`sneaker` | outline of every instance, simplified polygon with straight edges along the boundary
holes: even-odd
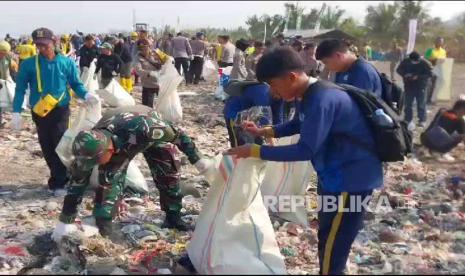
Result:
[[[67,195],[67,190],[65,189],[57,189],[53,190],[53,195],[56,197],[63,197]]]
[[[408,125],[408,130],[410,131],[414,131],[416,127],[414,122],[410,122]]]
[[[440,161],[453,162],[456,160],[453,156],[450,155],[450,154],[446,153],[447,154],[443,154],[440,159],[442,160]]]
[[[420,128],[424,128],[426,125],[426,123],[424,122],[419,122],[417,126]]]

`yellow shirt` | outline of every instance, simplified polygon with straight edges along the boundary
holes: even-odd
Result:
[[[447,53],[445,49],[441,47],[442,48],[437,49],[434,47],[435,48],[430,48],[426,51],[425,56],[425,58],[431,61],[431,60],[444,59],[447,57]]]
[[[438,49],[434,48],[432,52],[432,59],[445,59],[447,57],[446,50],[442,47]]]
[[[22,44],[24,45],[19,45],[17,46],[17,50],[19,55],[19,59],[23,60],[33,56],[36,55],[36,47],[32,45],[26,44]]]

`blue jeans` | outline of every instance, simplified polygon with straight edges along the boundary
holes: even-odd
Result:
[[[417,108],[418,118],[420,122],[426,122],[426,116],[427,118],[426,109],[426,87],[405,87],[405,104],[404,108],[405,116],[405,121],[410,122],[413,120],[413,106],[415,99],[417,104]]]

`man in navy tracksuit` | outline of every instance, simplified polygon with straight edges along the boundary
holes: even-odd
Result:
[[[347,42],[337,39],[329,39],[323,41],[318,45],[315,56],[317,60],[320,60],[324,63],[326,68],[332,72],[336,72],[335,83],[347,84],[372,92],[381,98],[382,92],[382,86],[380,77],[374,66],[362,58],[358,58],[354,53],[349,50],[350,46]]]
[[[382,164],[375,153],[341,138],[340,135],[347,135],[365,144],[374,146],[373,134],[364,116],[356,103],[346,92],[333,88],[317,88],[317,80],[309,77],[305,74],[303,61],[290,47],[279,47],[265,54],[257,64],[257,77],[259,81],[266,81],[274,92],[278,93],[285,101],[300,99],[300,112],[292,121],[271,127],[259,128],[253,123],[244,124],[245,129],[256,136],[273,137],[282,137],[300,133],[300,139],[297,144],[282,146],[272,146],[249,144],[231,149],[227,152],[240,158],[254,157],[272,161],[298,161],[311,160],[319,178],[320,188],[318,192],[323,203],[327,198],[336,196],[337,204],[348,208],[357,195],[362,202],[366,197],[371,196],[373,189],[381,187],[383,183]],[[318,239],[320,274],[343,274],[352,243],[363,226],[364,209],[356,211],[344,212],[340,209],[336,210],[321,209],[318,213],[319,222]]]
[[[231,147],[236,147],[248,143],[253,143],[262,144],[264,140],[260,137],[254,138],[243,131],[241,127],[234,124],[238,113],[242,111],[247,110],[253,107],[270,107],[272,112],[272,121],[265,120],[261,120],[262,125],[273,125],[282,123],[283,119],[283,103],[282,99],[277,99],[272,97],[269,87],[265,84],[257,84],[246,87],[241,96],[231,96],[225,101],[225,105],[223,111],[225,119],[230,140]]]

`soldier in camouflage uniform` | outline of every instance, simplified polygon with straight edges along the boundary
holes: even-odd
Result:
[[[129,162],[139,153],[143,153],[152,173],[153,179],[160,193],[160,205],[166,216],[163,228],[176,228],[183,231],[191,230],[189,226],[182,221],[180,213],[182,206],[182,196],[179,185],[179,174],[180,162],[174,158],[173,145],[177,146],[188,158],[191,164],[195,165],[199,172],[205,171],[211,163],[209,159],[203,159],[189,136],[171,124],[162,120],[156,111],[146,106],[138,105],[113,109],[106,112],[103,117],[92,130],[80,132],[75,139],[73,145],[75,160],[70,168],[72,176],[71,186],[65,198],[62,212],[59,219],[61,223],[68,224],[74,223],[78,206],[88,185],[92,170],[95,165],[99,164],[99,186],[95,197],[94,215],[101,234],[108,237],[114,234],[112,221],[117,203],[122,193]]]

